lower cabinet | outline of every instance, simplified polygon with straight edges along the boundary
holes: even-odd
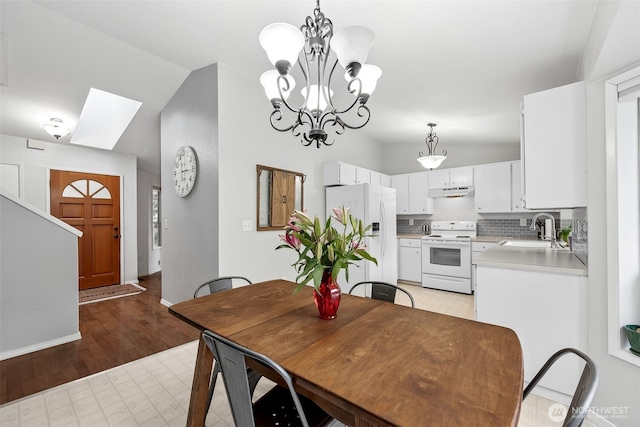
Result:
[[[398,242],[399,246],[398,263],[398,279],[420,283],[422,278],[421,263],[421,239],[417,238],[400,238]]]
[[[586,343],[587,277],[574,274],[563,274],[553,272],[492,267],[484,265],[477,265],[476,312],[476,320],[511,328],[517,335],[522,345],[524,360],[524,381],[529,382],[550,356],[560,349],[567,347],[571,347],[583,350]],[[580,378],[581,370],[580,359],[568,357],[559,360],[543,379],[536,393],[558,401],[566,400],[567,396],[572,394]]]

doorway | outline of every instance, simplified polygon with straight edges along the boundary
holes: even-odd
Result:
[[[78,244],[79,286],[80,290],[120,283],[120,177],[114,176],[55,170],[50,170],[50,212],[54,216],[83,232]]]

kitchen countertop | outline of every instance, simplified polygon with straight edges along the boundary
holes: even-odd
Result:
[[[570,274],[584,276],[588,276],[588,269],[571,251],[555,250],[540,248],[508,246],[496,245],[473,258],[473,265],[526,270],[546,271],[553,273]],[[507,240],[503,238],[500,240]]]
[[[426,236],[423,234],[397,234],[397,238],[405,238],[420,239],[424,236]]]
[[[472,241],[479,242],[497,243],[507,239],[511,237],[499,236],[476,236],[471,239]]]

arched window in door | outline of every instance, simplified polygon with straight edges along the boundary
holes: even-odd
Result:
[[[62,196],[72,198],[82,198],[87,197],[99,199],[112,199],[111,194],[105,186],[99,182],[92,180],[85,179],[83,180],[77,180],[66,186],[63,191]]]

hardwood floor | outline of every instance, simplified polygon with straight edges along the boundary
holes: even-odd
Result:
[[[161,272],[152,275],[141,277],[140,285],[148,290],[136,295],[83,305],[79,306],[80,331],[82,336],[80,340],[5,360],[0,362],[0,404],[4,403],[132,361],[198,339],[199,331],[168,313],[168,309],[160,304],[161,294]]]

